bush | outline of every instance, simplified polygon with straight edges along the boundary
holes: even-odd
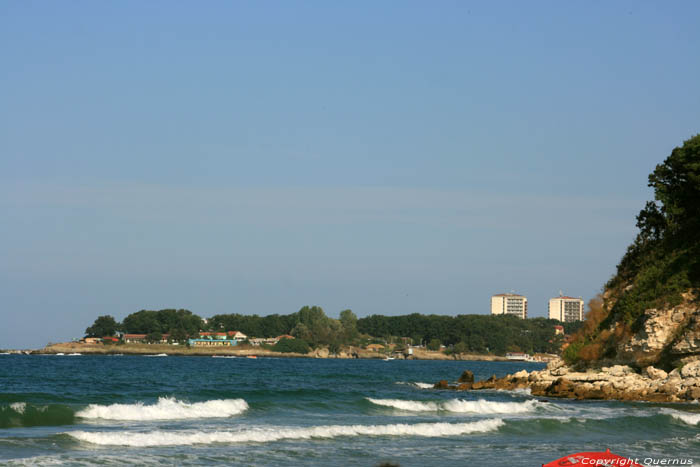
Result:
[[[580,358],[579,354],[583,346],[583,342],[571,342],[562,353],[562,357],[568,365],[573,365],[579,362]]]
[[[288,353],[292,352],[305,354],[309,352],[310,350],[309,344],[305,341],[301,339],[292,339],[284,338],[277,342],[271,349],[278,352]]]

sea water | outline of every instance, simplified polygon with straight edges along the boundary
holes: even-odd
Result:
[[[463,370],[473,371],[477,379],[542,368],[542,364],[519,362],[407,361],[246,358],[106,356],[0,355],[0,464],[7,465],[310,465],[316,466],[343,465],[372,466],[385,461],[405,466],[445,465],[474,466],[537,466],[574,452],[606,450],[635,458],[684,458],[700,464],[700,406],[696,404],[660,404],[605,401],[574,401],[533,397],[526,391],[480,391],[458,392],[432,389],[432,384],[441,379],[456,380]]]

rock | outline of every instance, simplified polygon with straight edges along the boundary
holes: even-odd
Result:
[[[314,357],[317,358],[328,358],[330,353],[328,349],[329,348],[321,347],[317,349],[316,349],[314,353]]]
[[[565,367],[566,366],[564,361],[560,358],[556,358],[549,361],[547,365],[546,370],[551,371],[561,367]]]
[[[513,377],[518,378],[528,378],[529,374],[526,370],[523,369],[523,370],[517,372],[513,374]]]
[[[449,384],[447,380],[442,380],[440,381],[434,385],[434,389],[449,389]]]
[[[653,380],[662,380],[668,378],[668,373],[663,370],[656,368],[652,366],[648,366],[643,370],[643,374],[649,378]]]
[[[574,397],[574,384],[570,381],[562,377],[553,382],[546,390],[546,393],[549,395],[559,397]]]
[[[463,383],[470,383],[470,384],[474,382],[474,376],[472,372],[468,370],[464,370],[461,376],[459,377],[458,382]]]
[[[700,352],[700,310],[695,310],[688,319],[688,324],[685,329],[672,347],[671,352],[675,354],[696,354]]]
[[[698,360],[685,364],[680,371],[681,376],[684,378],[694,378],[700,376],[700,360]]]
[[[675,340],[677,340],[671,349],[672,354],[691,354],[700,352],[700,309],[694,304],[690,295],[684,295],[684,303],[670,309],[649,309],[645,311],[645,319],[643,328],[633,336],[630,340],[618,347],[618,356],[620,360],[632,362],[641,365],[649,365],[657,361],[664,348]]]
[[[602,371],[612,376],[622,377],[630,374],[635,372],[629,366],[625,365],[616,365],[609,368],[603,368]]]
[[[464,382],[466,383],[462,383],[458,384],[456,389],[459,390],[468,390],[472,389],[472,383],[470,382]]]
[[[688,400],[696,400],[700,399],[700,387],[695,386],[693,387],[689,387],[685,392],[685,399]]]

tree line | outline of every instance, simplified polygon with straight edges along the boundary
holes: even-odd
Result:
[[[275,337],[289,333],[301,342],[293,345],[307,345],[311,347],[326,346],[332,351],[337,351],[343,345],[359,345],[371,342],[395,342],[426,346],[437,351],[444,345],[456,352],[491,353],[499,356],[511,351],[554,353],[560,348],[561,338],[555,335],[554,325],[562,324],[567,334],[575,331],[581,323],[561,323],[555,320],[540,318],[523,320],[514,316],[466,315],[452,316],[415,314],[396,316],[373,315],[360,319],[350,310],[341,311],[338,319],[327,316],[322,308],[317,306],[304,306],[297,312],[287,315],[274,314],[265,316],[234,314],[218,314],[207,320],[185,309],[143,310],[130,314],[120,323],[109,315],[98,317],[94,324],[86,329],[86,335],[95,337],[110,336],[118,331],[151,336],[157,341],[162,334],[170,334],[171,340],[182,341],[203,331],[215,332],[238,331],[252,337]]]

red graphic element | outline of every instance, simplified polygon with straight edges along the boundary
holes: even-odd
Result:
[[[608,449],[604,452],[584,452],[568,455],[564,457],[542,465],[542,467],[563,467],[567,466],[582,467],[586,466],[605,467],[643,467],[632,459],[614,454]]]

